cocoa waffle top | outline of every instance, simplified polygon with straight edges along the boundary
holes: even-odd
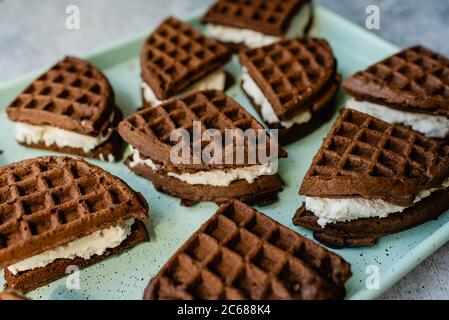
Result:
[[[219,0],[212,5],[203,18],[201,22],[228,26],[238,28],[255,30],[264,34],[281,37],[285,34],[290,26],[292,20],[298,12],[302,9],[304,5],[310,3],[310,0],[250,0]]]
[[[373,65],[364,71],[358,72],[344,82],[344,89],[358,100],[365,100],[399,109],[404,111],[425,113],[437,116],[443,116],[449,118],[449,59],[422,46],[414,46]]]
[[[297,38],[286,40],[260,48],[241,50],[239,55],[242,66],[246,68],[249,74],[264,94],[272,106],[279,120],[287,120],[293,116],[310,108],[314,101],[321,98],[330,87],[338,83],[336,71],[337,65],[332,49],[326,40],[311,38],[302,39]]]
[[[141,52],[142,79],[151,87],[158,99],[165,100],[185,89],[203,77],[224,66],[231,57],[231,51],[226,45],[222,44],[215,40],[204,35],[186,23],[175,18],[171,17],[163,22],[146,40]]]
[[[416,195],[419,191],[439,187],[444,180],[449,176],[449,148],[441,142],[426,137],[403,126],[390,124],[368,115],[351,109],[345,109],[325,139],[303,181],[300,192],[304,196],[334,198],[343,197],[361,197],[369,199],[381,199],[389,203],[406,207],[412,206]]]
[[[98,136],[105,128],[110,126],[110,117],[115,107],[113,90],[105,76],[96,68],[88,62],[72,57],[66,57],[32,83],[13,101],[7,109],[9,118],[13,121],[23,122],[35,125],[48,125],[90,136]]]
[[[178,170],[182,172],[191,171],[218,169],[240,166],[246,166],[250,163],[249,154],[256,155],[259,147],[269,151],[269,146],[279,148],[278,143],[270,138],[261,124],[252,116],[236,101],[221,91],[215,90],[207,90],[192,93],[179,98],[168,101],[154,108],[146,108],[135,114],[130,116],[121,122],[118,129],[120,134],[125,141],[138,150],[141,154],[157,163],[161,163],[172,170]],[[216,129],[221,135],[223,141],[215,140],[217,146],[222,152],[222,157],[224,161],[228,151],[236,153],[237,144],[233,143],[232,148],[224,149],[226,129],[241,129],[244,133],[248,129],[261,130],[266,138],[266,144],[256,144],[246,138],[243,147],[244,158],[241,164],[231,158],[235,164],[227,164],[223,161],[219,164],[201,161],[200,154],[193,151],[197,148],[193,146],[200,141],[194,139],[193,131],[195,121],[202,132],[208,129]],[[171,150],[178,144],[178,140],[171,141],[172,132],[179,129],[183,129],[190,134],[190,164],[176,164],[171,159]],[[286,152],[279,149],[279,157],[286,157]],[[200,147],[206,147],[210,143],[205,140]],[[259,159],[255,159],[257,164],[266,163]],[[249,152],[249,147],[254,147],[253,152]]]
[[[254,300],[267,299],[333,299],[345,297],[344,284],[351,275],[350,265],[340,257],[273,220],[260,212],[238,201],[222,205],[217,211],[183,246],[165,265],[151,281],[145,292],[145,299],[250,299]]]
[[[75,240],[99,230],[113,226],[125,220],[133,218],[143,221],[147,219],[148,206],[142,196],[134,191],[124,182],[99,168],[82,160],[65,157],[41,157],[12,164],[0,169],[0,267],[6,267],[17,262]]]

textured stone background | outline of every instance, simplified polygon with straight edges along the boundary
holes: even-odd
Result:
[[[63,55],[87,53],[94,48],[148,29],[154,26],[167,14],[182,14],[210,3],[211,0],[52,0],[31,1],[27,0],[0,0],[0,83],[42,66],[50,64]],[[329,8],[360,25],[364,25],[365,17],[364,13],[367,5],[376,3],[381,9],[381,29],[374,32],[380,36],[403,47],[419,43],[424,44],[449,56],[448,26],[449,1],[445,0],[356,0],[316,0],[316,2]],[[447,244],[382,296],[385,299],[449,299],[449,244]],[[80,7],[82,14],[81,20],[82,26],[81,30],[75,32],[65,29],[65,7],[70,4],[75,4]]]

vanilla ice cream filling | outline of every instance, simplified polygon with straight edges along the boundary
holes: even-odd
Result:
[[[244,90],[253,100],[256,105],[260,106],[261,114],[262,117],[265,122],[271,124],[279,123],[283,127],[288,129],[297,124],[302,124],[306,123],[310,121],[312,117],[311,111],[305,111],[298,114],[288,120],[282,121],[279,120],[270,102],[264,95],[262,91],[255,82],[249,74],[245,68],[243,68],[244,72],[242,78],[242,86]]]
[[[97,231],[89,235],[66,244],[31,257],[9,266],[8,269],[12,274],[16,275],[21,272],[31,270],[38,268],[44,267],[59,259],[74,259],[78,257],[82,258],[86,260],[96,255],[100,256],[104,254],[106,250],[118,247],[131,233],[132,226],[136,220],[133,219],[129,219],[116,226]]]
[[[233,181],[244,180],[251,184],[258,178],[265,175],[274,175],[276,172],[272,163],[265,163],[265,164],[249,166],[240,168],[234,168],[227,170],[221,170],[201,171],[194,173],[183,173],[181,174],[170,172],[167,175],[192,185],[206,185],[222,187],[229,186]],[[160,166],[155,163],[150,159],[142,159],[138,150],[131,148],[132,152],[132,157],[129,166],[133,168],[138,165],[143,164],[155,171],[159,170]]]
[[[346,106],[348,107],[381,119],[387,122],[401,124],[409,127],[429,137],[440,138],[445,138],[449,133],[449,119],[442,116],[434,116],[429,114],[408,112],[394,109],[389,107],[366,101],[358,101],[353,98],[348,100]]]
[[[102,161],[106,161],[110,163],[116,162],[115,161],[115,156],[112,154],[107,154],[107,156],[106,156],[102,153],[99,154],[99,159]]]
[[[101,134],[97,137],[93,137],[62,129],[55,127],[43,125],[36,125],[20,122],[15,122],[15,130],[16,140],[21,143],[28,144],[28,145],[33,144],[44,143],[46,147],[49,147],[55,145],[61,148],[68,147],[77,149],[81,149],[86,153],[90,152],[107,141],[113,133],[113,128],[109,129],[106,135]],[[112,122],[116,114],[112,113],[109,121]]]
[[[175,98],[192,92],[206,90],[218,90],[222,91],[225,89],[226,81],[226,72],[222,69],[218,69],[220,70],[215,71],[193,84],[188,88],[181,93],[174,96],[169,99]],[[144,80],[141,84],[141,88],[143,89],[143,97],[147,103],[151,104],[151,106],[155,107],[161,104],[167,100],[159,100],[152,89]]]
[[[372,200],[361,198],[348,198],[336,199],[326,198],[306,197],[306,210],[313,212],[318,218],[318,224],[324,228],[328,223],[345,222],[365,218],[385,218],[394,213],[402,212],[408,207],[404,207],[390,204],[382,200]],[[415,204],[431,195],[435,191],[449,188],[449,179],[447,179],[440,188],[435,188],[419,192],[416,196],[414,202]]]
[[[132,153],[132,157],[130,163],[129,161],[129,166],[132,168],[136,167],[138,165],[143,165],[147,166],[153,170],[156,171],[160,169],[161,168],[150,159],[142,159],[139,151],[131,146],[129,147]]]
[[[214,24],[207,24],[207,34],[220,41],[228,43],[242,43],[251,48],[255,48],[272,44],[281,40],[281,37],[267,35],[260,32],[248,29],[238,28]],[[292,20],[291,24],[284,38],[291,38],[300,36],[304,36],[304,34],[312,16],[312,11],[313,9],[311,4],[306,4]]]

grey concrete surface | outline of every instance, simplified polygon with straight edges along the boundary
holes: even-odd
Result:
[[[86,53],[99,46],[106,45],[110,42],[150,28],[155,25],[167,14],[183,14],[207,4],[212,0],[48,0],[33,1],[29,0],[0,0],[0,83],[4,82],[34,69],[51,63],[64,54],[79,54]],[[381,8],[381,29],[374,32],[380,36],[403,47],[413,44],[422,43],[449,56],[449,0],[431,0],[427,1],[417,0],[317,0],[316,2],[329,8],[360,25],[364,24],[365,17],[364,12],[367,5],[376,4]],[[449,299],[449,243],[424,262],[392,288],[383,295],[382,299]],[[82,29],[75,32],[65,29],[65,8],[70,4],[77,4],[82,12]]]

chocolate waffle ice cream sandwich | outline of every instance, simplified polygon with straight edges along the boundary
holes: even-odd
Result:
[[[231,199],[238,199],[247,203],[263,205],[277,200],[277,193],[282,190],[283,182],[277,173],[277,165],[278,157],[286,157],[286,152],[280,149],[274,138],[270,137],[263,127],[237,102],[220,91],[210,90],[192,93],[165,103],[154,108],[146,108],[121,122],[118,130],[123,139],[131,146],[132,154],[126,163],[133,172],[150,180],[159,191],[181,198],[184,205],[189,205],[200,201],[225,202]],[[214,138],[208,142],[204,138],[206,133],[219,133],[219,139]],[[241,145],[237,140],[226,139],[227,134],[236,134],[240,132]],[[209,159],[203,155],[209,147],[213,147],[213,157]],[[179,160],[180,143],[188,148]],[[254,143],[249,135],[244,135],[252,132],[259,137]],[[178,134],[184,132],[189,136],[178,141]],[[195,131],[199,134],[195,138]],[[267,157],[260,157],[263,153]],[[172,139],[174,134],[176,139]]]
[[[350,266],[346,261],[317,244],[305,238],[252,208],[238,201],[223,204],[217,211],[174,255],[151,281],[145,291],[144,299],[153,300],[173,299],[224,300],[248,299],[253,300],[294,300],[339,299],[345,296],[345,283],[351,275]]]
[[[316,239],[326,244],[337,247],[373,245],[379,237],[398,232],[435,219],[449,209],[449,148],[444,142],[426,137],[403,126],[391,124],[352,109],[345,109],[325,139],[302,183],[300,194],[306,197],[305,203],[297,212],[293,219],[295,225],[299,225],[313,230]]]
[[[344,82],[344,88],[353,98],[346,103],[348,107],[364,112],[388,122],[402,124],[429,137],[449,139],[449,59],[422,46],[415,46],[405,50],[373,65],[364,71],[358,72]]]
[[[227,74],[224,70],[224,65],[231,59],[231,52],[226,46],[211,38],[207,37],[186,23],[170,16],[145,40],[141,53],[142,85],[141,83],[144,107],[154,107],[169,99],[194,91],[210,89],[225,90],[227,79]]]
[[[202,22],[207,24],[207,34],[222,42],[231,44],[234,47],[240,47],[244,46],[254,48],[272,44],[284,38],[301,37],[307,35],[312,24],[313,16],[312,0],[253,0],[249,1],[245,0],[217,0],[210,8],[203,17]]]
[[[113,90],[105,76],[97,69],[86,61],[71,57],[66,57],[32,83],[8,106],[7,111],[9,118],[16,123],[16,138],[19,143],[29,147],[49,150],[113,162],[120,153],[122,144],[121,140],[115,129],[122,117],[122,112],[115,104]]]
[[[113,255],[119,254],[149,239],[144,222],[148,217],[148,206],[144,198],[119,179],[97,167],[82,160],[63,157],[42,157],[15,163],[0,169],[0,259],[1,267],[5,268],[5,289],[27,292],[49,283],[66,275],[66,269],[71,266],[81,269]]]
[[[325,40],[310,38],[302,39],[296,38],[289,40],[285,40],[272,45],[254,49],[241,50],[239,56],[244,73],[242,79],[242,88],[250,101],[270,128],[279,130],[279,140],[281,144],[288,144],[305,136],[331,118],[334,112],[334,101],[340,85],[341,78],[337,71],[337,62],[330,46]]]

